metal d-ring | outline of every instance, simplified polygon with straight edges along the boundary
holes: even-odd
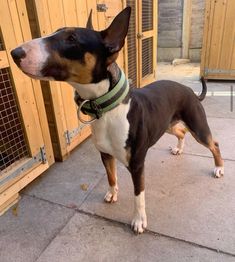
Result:
[[[80,105],[77,112],[78,117],[79,121],[83,123],[84,124],[90,124],[97,120],[98,119],[94,117],[94,118],[88,121],[82,119],[80,114],[81,112],[81,110],[84,104],[90,101],[88,100],[84,100]]]

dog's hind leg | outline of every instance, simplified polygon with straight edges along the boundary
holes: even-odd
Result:
[[[207,122],[206,116],[204,110],[201,105],[195,109],[198,111],[191,111],[191,115],[185,116],[185,122],[190,132],[197,141],[208,148],[211,152],[214,158],[215,167],[214,170],[214,177],[218,178],[224,175],[224,162],[221,156],[219,145],[212,137],[210,129]]]
[[[195,139],[200,143],[208,148],[211,152],[214,158],[215,167],[213,173],[215,178],[219,178],[224,175],[224,162],[221,156],[221,155],[218,142],[214,141],[210,132],[205,138],[205,135],[196,134],[193,132],[191,132]],[[209,127],[208,128],[209,130]]]
[[[212,137],[211,140],[209,142],[209,147],[208,147],[212,153],[214,158],[215,163],[214,176],[217,178],[219,178],[224,175],[224,163],[222,159],[220,151],[218,142],[212,140]]]
[[[167,133],[171,134],[176,136],[178,140],[177,146],[173,148],[171,148],[171,153],[174,155],[180,155],[183,151],[185,139],[185,135],[187,131],[187,129],[183,123],[184,122],[177,122],[177,123],[172,125],[168,128]]]
[[[104,153],[101,152],[101,158],[103,163],[106,170],[107,175],[109,184],[109,189],[106,194],[104,198],[104,201],[108,203],[113,203],[117,201],[118,190],[117,179],[116,162],[114,157],[108,154]]]

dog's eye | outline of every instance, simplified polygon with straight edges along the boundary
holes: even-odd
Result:
[[[74,34],[72,34],[68,36],[67,39],[68,42],[76,42],[77,38],[76,40],[76,35]]]

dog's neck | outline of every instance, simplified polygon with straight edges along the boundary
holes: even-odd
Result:
[[[107,67],[107,78],[97,83],[83,84],[73,82],[69,82],[74,88],[81,98],[81,99],[86,100],[92,100],[97,98],[105,94],[113,88],[119,80],[120,76],[120,69],[116,63],[113,63]]]

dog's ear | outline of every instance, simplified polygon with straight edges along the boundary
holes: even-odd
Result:
[[[111,56],[121,50],[121,49],[124,45],[126,36],[128,31],[131,9],[130,7],[127,7],[117,15],[114,19],[111,24],[107,29],[100,32],[104,42],[105,46],[107,49],[109,55]]]
[[[92,9],[91,9],[87,22],[86,27],[87,29],[91,29],[94,30],[92,23]]]

